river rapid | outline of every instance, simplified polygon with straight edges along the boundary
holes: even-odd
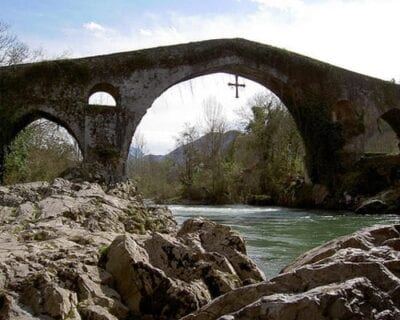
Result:
[[[291,262],[302,253],[327,241],[353,232],[362,228],[378,224],[400,223],[400,216],[394,215],[368,215],[362,216],[347,212],[339,212],[271,207],[240,206],[236,205],[226,206],[196,206],[170,205],[169,207],[174,214],[179,225],[187,219],[194,217],[204,217],[216,222],[230,226],[241,234],[246,240],[248,253],[265,273],[268,278],[276,276],[282,268]]]

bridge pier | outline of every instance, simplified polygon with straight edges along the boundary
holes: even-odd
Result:
[[[127,134],[132,125],[131,122],[135,115],[127,117],[127,111],[119,106],[115,107],[110,106],[88,105],[86,109],[85,120],[85,135],[83,167],[88,173],[88,178],[95,180],[99,180],[108,183],[113,183],[127,180],[127,160],[129,148],[131,141],[131,135]]]
[[[107,183],[115,183],[125,181],[127,178],[126,165],[126,161],[124,156],[120,156],[119,150],[115,148],[101,148],[90,151],[84,159],[82,165],[84,172],[84,178],[91,181],[95,181]]]

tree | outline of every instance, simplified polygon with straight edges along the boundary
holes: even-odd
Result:
[[[131,144],[128,156],[128,174],[131,176],[140,171],[140,169],[143,163],[143,158],[147,151],[146,141],[144,137],[140,132],[136,132],[133,139],[132,140],[132,144]]]
[[[279,197],[284,191],[288,177],[300,175],[303,171],[303,162],[304,148],[295,124],[290,114],[278,100],[270,96],[256,96],[250,103],[252,116],[246,118],[246,129],[241,135],[237,132],[227,130],[228,126],[224,116],[221,104],[213,97],[203,100],[203,116],[197,127],[186,124],[177,139],[177,149],[172,152],[173,156],[161,160],[155,157],[144,157],[140,170],[134,173],[139,186],[146,196],[162,202],[174,200],[197,202],[212,204],[220,203],[245,202],[257,195],[269,195],[276,199],[283,199]]]
[[[7,66],[22,63],[28,61],[32,62],[37,60],[43,58],[43,53],[42,49],[38,49],[34,50],[30,49],[25,43],[19,40],[17,36],[13,34],[10,30],[10,26],[4,22],[0,21],[0,66]]]
[[[279,100],[271,96],[257,96],[250,102],[253,117],[249,122],[246,129],[247,131],[246,135],[238,141],[236,156],[236,161],[240,163],[243,168],[248,194],[269,194],[276,198],[282,193],[285,180],[290,177],[303,174],[303,167],[304,147],[296,126],[295,122],[286,108]]]
[[[195,142],[199,137],[199,133],[197,128],[186,123],[183,129],[178,136],[177,141],[177,147],[183,149],[183,155],[184,161],[181,165],[184,167],[180,170],[180,181],[182,184],[182,196],[185,198],[191,198],[193,191],[194,175],[196,168],[199,164],[199,150],[196,149]]]
[[[222,152],[224,135],[227,129],[227,122],[223,112],[223,107],[217,100],[215,97],[210,97],[203,102],[204,116],[203,120],[204,126],[204,130],[203,132],[205,137],[204,141],[203,150],[204,164],[209,169],[211,181],[209,191],[209,200],[214,203],[219,202],[222,200],[225,189],[223,170],[223,154]]]
[[[4,182],[8,184],[41,180],[45,180],[49,181],[60,175],[66,169],[77,165],[81,160],[81,154],[76,142],[68,137],[66,130],[61,130],[57,124],[43,119],[41,119],[32,123],[21,132],[17,136],[12,143],[5,162],[5,171]]]

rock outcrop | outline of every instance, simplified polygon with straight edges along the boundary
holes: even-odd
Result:
[[[281,274],[271,280],[239,288],[229,292],[194,313],[182,318],[186,320],[235,319],[279,319],[292,320],[337,319],[400,319],[400,225],[369,228],[349,236],[339,238],[315,249],[309,251],[283,270]]]
[[[158,207],[147,208],[131,183],[125,183],[106,188],[94,183],[78,182],[57,179],[51,184],[43,182],[0,187],[0,319],[84,319],[97,320],[138,319],[230,320],[239,319],[295,319],[299,320],[334,319],[370,319],[383,320],[400,319],[400,225],[372,227],[332,241],[302,255],[273,279],[266,281],[263,274],[247,256],[243,239],[229,228],[201,218],[187,220],[178,230],[171,214],[167,209]]]
[[[167,209],[158,207],[145,207],[133,184],[125,183],[106,188],[94,183],[78,182],[57,179],[52,183],[40,182],[0,187],[0,319],[91,319],[95,320],[136,319],[177,319],[201,307],[216,297],[246,284],[264,280],[263,274],[247,256],[243,239],[229,228],[201,219],[188,220],[178,232],[174,218]]]
[[[363,214],[398,214],[400,206],[400,187],[392,187],[377,194],[377,195],[364,199],[355,210],[356,213]]]
[[[105,268],[114,278],[117,290],[123,297],[132,313],[137,316],[151,316],[157,319],[178,319],[190,312],[199,308],[220,295],[247,284],[265,280],[264,276],[254,263],[246,256],[243,240],[229,228],[203,219],[192,219],[185,222],[179,232],[177,237],[163,234],[155,233],[148,237],[136,237],[132,235],[123,235],[116,238],[110,246],[105,264]]]

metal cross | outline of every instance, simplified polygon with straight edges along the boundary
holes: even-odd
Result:
[[[231,86],[235,86],[236,88],[236,96],[234,97],[239,98],[239,87],[245,87],[245,84],[239,84],[238,81],[238,75],[235,75],[235,83],[233,83],[229,82],[228,85]]]

